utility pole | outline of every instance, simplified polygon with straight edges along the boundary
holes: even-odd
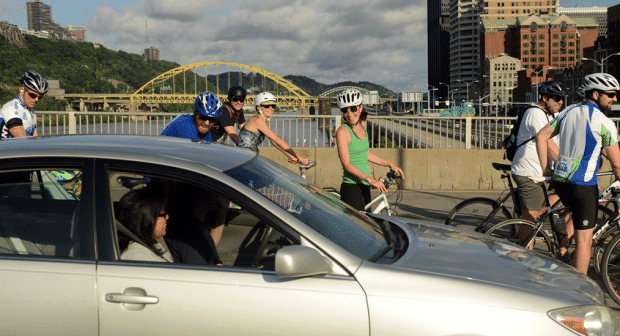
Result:
[[[148,22],[147,5],[147,1],[145,1],[145,42],[147,49],[149,46],[148,28]]]

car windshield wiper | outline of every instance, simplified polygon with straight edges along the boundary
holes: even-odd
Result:
[[[391,224],[386,220],[378,220],[377,222],[382,229],[387,246],[375,257],[371,259],[372,262],[376,262],[385,256],[389,252],[393,250],[400,251],[403,247],[396,247],[394,243],[394,237],[390,227]]]

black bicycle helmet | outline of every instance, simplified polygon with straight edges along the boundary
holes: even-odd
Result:
[[[237,99],[241,99],[245,100],[247,94],[246,89],[240,86],[233,86],[229,89],[228,94],[228,101],[230,102],[233,98]]]
[[[564,99],[566,95],[566,91],[563,87],[562,83],[555,81],[547,81],[539,84],[538,89],[539,96],[545,95],[548,97],[553,96],[560,97]]]
[[[49,90],[49,85],[46,79],[42,75],[37,72],[33,70],[27,70],[23,75],[20,80],[23,86],[32,91],[36,92],[40,94],[44,94]]]

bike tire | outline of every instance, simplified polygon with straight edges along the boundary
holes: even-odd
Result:
[[[612,299],[618,304],[620,304],[620,235],[616,235],[614,239],[610,241],[606,248],[601,261],[601,279],[606,290]]]
[[[537,225],[532,221],[521,219],[510,219],[495,225],[486,231],[486,234],[518,245],[523,246],[520,242],[520,240],[517,234],[518,226],[523,225],[529,226],[533,229],[537,229]],[[535,237],[534,250],[550,256],[554,256],[554,247],[551,238],[545,230],[541,229]]]
[[[609,243],[616,235],[620,234],[620,229],[615,221],[597,240],[598,241],[593,242],[592,261],[596,272],[600,275],[601,267],[601,263],[602,256],[605,248]],[[601,225],[611,216],[613,215],[613,210],[599,204],[598,213],[597,227]],[[605,215],[601,215],[602,212]]]
[[[449,214],[444,224],[468,230],[483,232],[487,229],[501,222],[512,218],[510,211],[503,205],[501,205],[495,200],[489,198],[475,197],[461,202],[454,207]],[[481,226],[490,214],[497,209],[497,211],[493,217],[482,227]]]

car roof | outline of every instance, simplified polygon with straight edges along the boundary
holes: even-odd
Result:
[[[0,140],[1,158],[54,157],[98,158],[128,160],[164,163],[171,163],[181,161],[189,161],[204,164],[221,171],[227,170],[245,163],[254,158],[258,154],[249,150],[227,145],[201,140],[192,140],[163,136],[100,135],[65,135],[61,136],[45,136],[9,139]]]

